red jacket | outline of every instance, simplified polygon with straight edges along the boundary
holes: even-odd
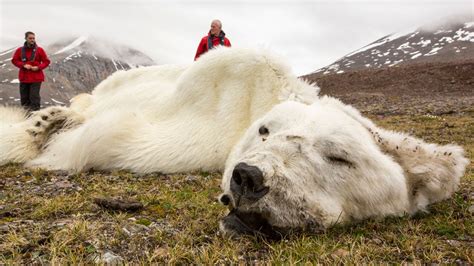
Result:
[[[210,37],[212,40],[212,44],[211,48],[215,47],[221,44],[221,38],[223,42],[223,45],[227,47],[231,47],[231,44],[229,40],[225,36],[225,34],[222,30],[219,36],[215,36],[210,33],[202,38],[198,46],[196,54],[194,60],[197,60],[201,55],[205,53],[209,50],[209,46],[208,41]]]
[[[26,58],[26,62],[22,62],[22,48],[24,47],[19,47],[14,53],[11,61],[14,65],[20,69],[19,74],[19,81],[22,83],[30,83],[43,82],[45,78],[42,70],[49,66],[50,62],[44,50],[40,47],[36,45],[36,51],[34,61],[30,61],[33,48],[26,48],[25,51]],[[28,70],[23,67],[26,63],[32,66],[39,66],[39,71]]]

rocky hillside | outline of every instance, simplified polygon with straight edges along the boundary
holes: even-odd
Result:
[[[122,45],[112,44],[108,42],[90,37],[83,36],[76,38],[63,40],[44,47],[51,61],[51,65],[45,70],[46,80],[42,87],[41,93],[43,106],[61,104],[67,104],[70,98],[79,93],[84,92],[90,92],[98,83],[117,70],[124,70],[142,66],[153,65],[154,63],[152,59],[139,51]],[[18,69],[10,63],[15,47],[6,51],[0,52],[0,104],[19,104],[18,79]]]
[[[455,61],[467,59],[474,59],[474,22],[466,22],[464,23],[450,23],[442,24],[436,27],[430,26],[419,27],[414,30],[410,30],[385,36],[349,54],[344,56],[330,65],[313,72],[313,74],[323,74],[323,75],[348,72],[358,70],[389,67],[415,63],[424,63]]]
[[[417,30],[388,36],[380,39],[344,57],[330,65],[302,77],[320,86],[322,95],[330,95],[356,107],[364,113],[387,114],[426,114],[437,115],[449,113],[474,112],[474,22],[465,22],[454,24],[443,24],[425,31],[422,27]]]

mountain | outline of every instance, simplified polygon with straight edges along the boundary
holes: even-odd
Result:
[[[84,36],[61,40],[45,47],[43,47],[47,53],[51,61],[50,66],[45,70],[46,80],[42,85],[41,91],[42,103],[43,106],[61,104],[59,105],[67,104],[71,98],[79,93],[85,92],[89,92],[101,81],[117,70],[125,70],[142,66],[147,66],[155,64],[151,58],[137,50],[126,46],[112,43],[92,37]],[[19,104],[18,73],[18,69],[10,61],[15,48],[0,52],[0,104]]]
[[[425,114],[436,115],[467,112],[474,114],[474,22],[469,21],[457,23],[439,23],[435,26],[425,27],[419,27],[415,30],[386,36],[359,49],[341,58],[332,64],[307,75],[300,77],[318,85],[321,89],[320,94],[334,96],[368,114],[388,115],[399,114]]]
[[[419,27],[414,30],[410,30],[385,36],[351,53],[344,56],[335,62],[312,73],[313,74],[328,74],[341,73],[364,69],[380,68],[397,66],[414,63],[433,62],[445,62],[462,60],[467,59],[474,59],[474,22],[458,23],[442,23],[436,27],[430,26],[425,26]]]

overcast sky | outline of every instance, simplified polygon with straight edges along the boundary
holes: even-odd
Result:
[[[404,30],[428,23],[436,22],[448,16],[463,14],[474,22],[474,0],[355,0],[273,1],[259,0],[236,1],[215,0],[209,1],[131,0],[0,0],[0,51],[23,44],[23,33],[28,30],[35,31],[39,45],[46,45],[66,36],[83,35],[98,36],[115,42],[127,44],[147,54],[158,63],[192,63],[199,40],[208,32],[211,19],[218,18],[223,22],[223,28],[234,47],[267,47],[286,57],[296,74],[306,74],[333,62],[342,56],[388,34]]]

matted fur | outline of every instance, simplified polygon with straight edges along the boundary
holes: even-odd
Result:
[[[128,169],[141,173],[157,171],[168,173],[201,170],[210,171],[223,169],[228,153],[252,122],[263,115],[277,103],[290,99],[310,103],[316,99],[319,89],[296,78],[282,61],[265,51],[223,48],[212,50],[189,67],[169,66],[155,66],[117,72],[99,84],[90,95],[82,94],[74,97],[70,108],[51,107],[37,112],[29,119],[15,124],[15,134],[8,129],[1,131],[2,142],[0,146],[0,165],[11,161],[25,162],[27,166],[78,171],[89,169]],[[11,150],[11,143],[30,143],[19,149]]]
[[[323,97],[311,105],[307,105],[289,101],[278,105],[251,126],[229,156],[222,182],[223,194],[230,198],[232,208],[241,213],[258,213],[272,226],[278,228],[292,228],[317,229],[326,228],[338,223],[344,223],[373,217],[398,216],[424,210],[427,205],[444,199],[452,195],[458,188],[459,182],[468,162],[461,147],[453,145],[443,145],[429,144],[419,139],[400,133],[384,130],[375,125],[356,110],[331,97]],[[269,191],[265,196],[257,201],[246,201],[244,196],[232,194],[231,185],[234,168],[241,163],[257,167],[263,174],[263,186],[268,187]],[[226,224],[225,219],[220,228],[225,232],[233,234],[233,225]],[[263,126],[268,130],[269,134],[261,135],[258,129]]]

